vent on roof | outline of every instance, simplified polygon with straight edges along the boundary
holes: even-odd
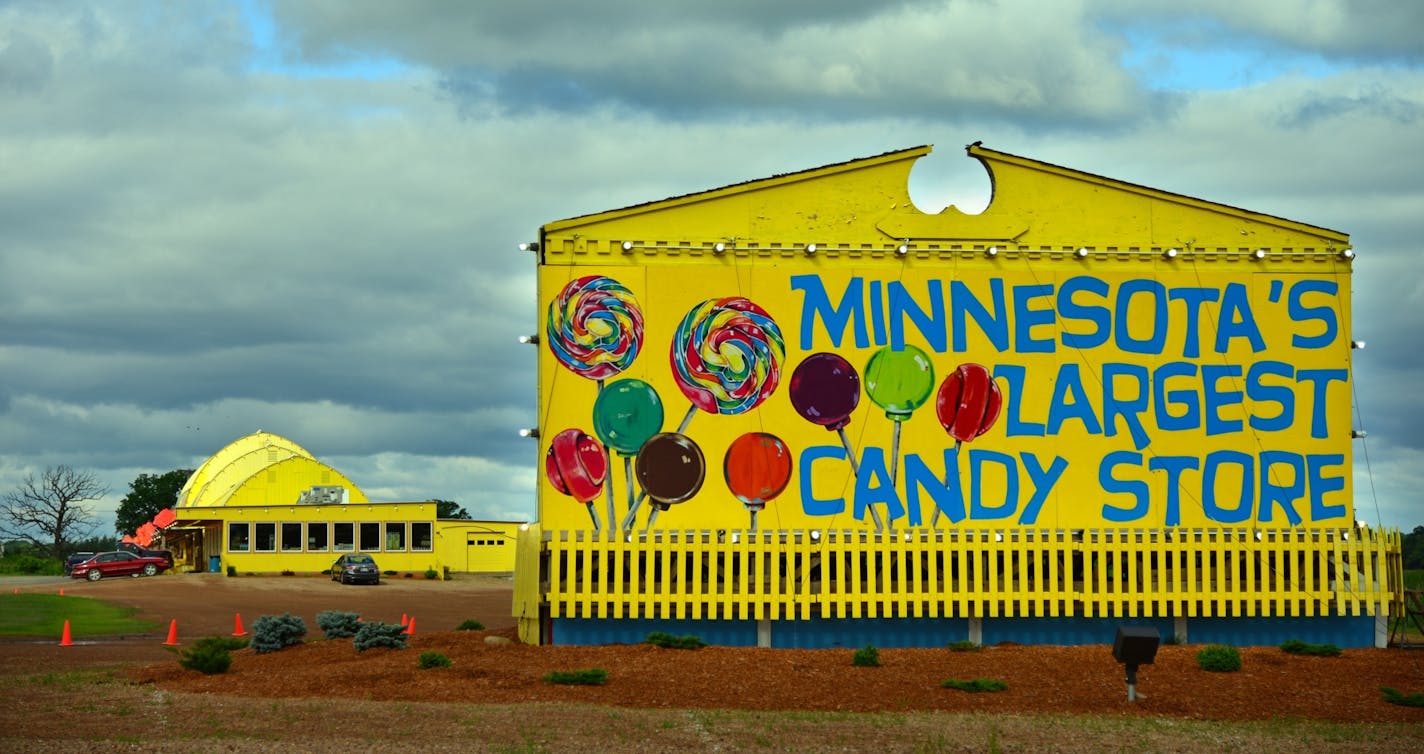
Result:
[[[318,485],[300,493],[298,501],[299,504],[347,504],[347,490],[343,486],[329,485]]]

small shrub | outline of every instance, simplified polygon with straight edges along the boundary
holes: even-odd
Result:
[[[436,580],[440,574],[433,568],[427,568],[424,573],[424,577],[428,580]]]
[[[284,569],[281,573],[282,576],[290,577],[295,575],[295,572],[289,569]]]
[[[971,680],[948,679],[942,682],[941,686],[971,693],[1003,691],[1007,689],[1007,684],[995,679],[979,678]]]
[[[1161,644],[1171,646],[1178,646],[1187,644],[1186,637],[1181,634],[1174,634],[1163,639]]]
[[[646,642],[663,648],[684,649],[698,649],[706,646],[705,642],[695,635],[675,636],[661,632],[651,632],[647,638]]]
[[[387,576],[395,576],[399,573],[395,570],[387,570],[382,573]]]
[[[607,680],[607,670],[592,669],[573,671],[552,671],[544,677],[544,681],[551,684],[564,685],[603,685]]]
[[[460,631],[480,631],[485,630],[485,626],[480,621],[472,619],[467,619],[458,625],[455,630]]]
[[[439,652],[423,652],[418,659],[420,669],[428,669],[440,667],[450,667],[453,663],[447,656]]]
[[[230,668],[232,660],[230,652],[248,646],[247,640],[234,637],[210,636],[199,640],[190,647],[183,650],[180,654],[179,664],[186,669],[196,670],[205,674],[223,674]]]
[[[876,667],[880,666],[878,651],[874,646],[868,644],[867,646],[855,651],[852,660],[853,666],[870,667]]]
[[[1424,707],[1424,692],[1419,692],[1408,694],[1404,694],[1390,687],[1380,686],[1380,690],[1383,694],[1383,699],[1388,703],[1405,706],[1416,707]]]
[[[226,577],[237,577],[237,569],[232,565],[228,565],[226,568]]]
[[[1333,644],[1313,644],[1296,639],[1292,639],[1281,644],[1280,649],[1288,653],[1316,656],[1337,656],[1341,654],[1341,649]]]
[[[355,636],[359,630],[361,625],[359,613],[330,610],[319,613],[316,617],[316,623],[327,639],[350,638]]]
[[[404,632],[406,628],[398,624],[392,624],[376,621],[362,623],[353,640],[353,645],[359,653],[369,649],[376,648],[407,649],[407,637]]]
[[[307,632],[305,622],[299,617],[286,613],[280,616],[263,615],[254,623],[250,645],[256,654],[260,654],[274,652],[286,647],[302,643]]]
[[[948,647],[951,651],[958,652],[976,652],[982,650],[982,645],[971,641],[964,640],[950,643]]]
[[[1243,665],[1239,651],[1235,647],[1224,645],[1210,645],[1199,651],[1196,657],[1198,666],[1204,670],[1212,672],[1231,672],[1240,670]]]

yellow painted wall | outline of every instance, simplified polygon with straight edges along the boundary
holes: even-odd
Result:
[[[680,361],[744,377],[762,399],[690,414],[673,473],[701,466],[702,482],[671,486],[692,496],[660,512],[653,529],[746,528],[752,517],[724,474],[733,441],[750,432],[778,437],[792,461],[787,486],[758,513],[759,527],[778,529],[873,528],[876,516],[893,528],[1342,527],[1352,524],[1349,238],[1337,232],[971,146],[968,153],[986,165],[996,183],[993,202],[982,215],[924,215],[910,204],[906,186],[910,168],[926,147],[553,223],[542,228],[538,297],[546,322],[539,351],[540,451],[546,460],[559,433],[570,429],[607,443],[632,406],[598,396],[641,380],[662,403],[662,432],[676,432],[692,405],[683,387],[713,383]],[[587,505],[564,493],[568,477],[592,479],[597,469],[555,452],[555,473],[541,475],[538,518],[546,530],[591,529],[591,511],[605,529],[637,507],[636,530],[648,527],[649,502],[639,504],[641,451],[609,457],[607,481]],[[796,369],[818,352],[838,354],[860,375],[859,401],[844,428],[846,439],[809,420],[793,398]],[[1003,397],[1002,410],[988,431],[957,446],[935,411],[944,378],[968,363],[986,367]],[[881,404],[895,395],[896,370],[871,370],[872,357],[897,359],[917,347],[934,373],[921,404],[895,422]],[[732,299],[754,303],[756,317],[734,312]],[[582,279],[586,299],[568,297],[568,285]],[[770,466],[757,477],[771,490],[778,478]],[[649,462],[642,469],[655,480],[669,477]]]

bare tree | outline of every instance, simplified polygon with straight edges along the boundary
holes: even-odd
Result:
[[[9,537],[27,540],[50,556],[57,556],[63,552],[66,542],[90,535],[97,525],[92,508],[84,503],[104,498],[110,490],[100,484],[91,473],[78,471],[64,465],[45,469],[38,478],[32,473],[19,486],[0,497],[0,531]]]

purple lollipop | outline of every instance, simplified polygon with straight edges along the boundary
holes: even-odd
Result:
[[[858,405],[861,388],[859,372],[845,359],[835,353],[819,352],[806,357],[794,370],[788,386],[792,404],[796,411],[807,420],[837,432],[845,449],[853,474],[858,477],[858,462],[844,429]],[[884,528],[878,513],[872,506],[870,511],[878,531]]]

